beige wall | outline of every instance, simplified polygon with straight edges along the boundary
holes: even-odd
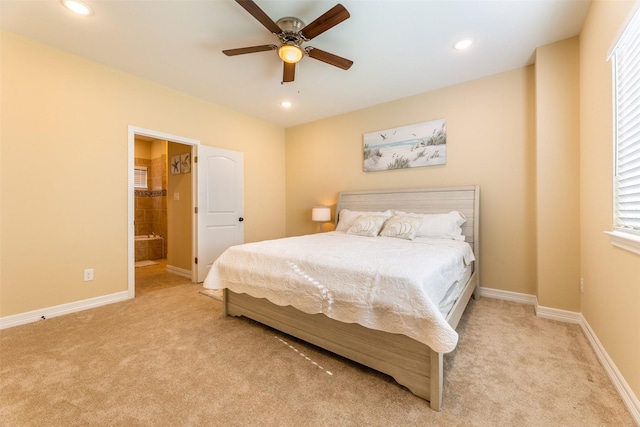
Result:
[[[1,35],[1,167],[0,176],[2,201],[1,222],[2,250],[0,288],[0,317],[16,314],[127,290],[127,187],[128,125],[200,140],[202,144],[243,152],[245,176],[245,240],[250,241],[279,237],[285,235],[284,129],[177,92],[147,81],[3,31]],[[95,281],[83,283],[83,271],[86,267],[95,269]]]
[[[536,133],[536,160],[537,272],[537,292],[538,302],[541,306],[580,312],[579,280],[580,276],[579,147],[579,39],[575,37],[567,40],[540,47],[536,52],[536,109],[535,113]]]
[[[585,283],[585,289],[582,299],[582,313],[585,318],[636,395],[640,397],[640,308],[640,256],[612,246],[603,231],[612,229],[612,112],[611,65],[607,60],[608,53],[634,2],[596,0],[592,4],[580,38],[580,87],[581,103],[580,146],[581,250],[582,276]]]
[[[193,216],[192,208],[193,204],[192,193],[192,173],[184,174],[172,174],[169,171],[168,180],[167,209],[168,211],[168,240],[167,265],[188,271],[192,271],[193,258],[192,251],[193,240],[192,238]],[[179,144],[170,142],[168,145],[168,159],[170,164],[173,156],[179,155],[192,152],[191,146],[183,144]],[[175,200],[174,194],[179,193],[178,200]]]
[[[146,140],[144,141],[137,139],[134,142],[134,156],[147,159],[152,159],[151,150],[151,142]]]
[[[363,190],[383,188],[411,188],[476,184],[481,186],[481,286],[529,294],[535,293],[535,191],[535,131],[533,124],[534,93],[534,67],[527,67],[505,73],[381,105],[297,127],[287,129],[286,147],[287,163],[287,236],[314,232],[316,225],[310,220],[311,208],[316,205],[332,205],[334,215],[338,192],[345,190]],[[363,133],[440,118],[447,119],[447,165],[380,172],[363,172]]]

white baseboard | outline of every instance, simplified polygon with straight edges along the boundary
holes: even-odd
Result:
[[[537,317],[544,318],[551,320],[555,320],[568,323],[574,323],[578,324],[582,323],[583,319],[581,313],[557,309],[536,305],[535,309]]]
[[[514,302],[529,305],[537,305],[537,298],[533,295],[519,293],[495,289],[490,288],[480,287],[480,296]]]
[[[41,309],[0,318],[0,329],[3,329],[67,314],[125,300],[129,298],[127,290],[116,293],[55,306]]]
[[[623,400],[636,424],[640,425],[640,402],[598,339],[595,333],[581,313],[539,306],[536,296],[488,288],[480,287],[480,296],[504,300],[536,306],[535,307],[536,316],[542,318],[569,323],[579,324],[592,347],[595,353],[610,379]]]
[[[585,335],[589,341],[600,362],[611,379],[614,386],[619,393],[625,404],[629,410],[634,421],[640,426],[640,402],[633,392],[600,342],[595,333],[584,317],[580,314],[581,320],[580,325]]]
[[[192,280],[192,271],[170,265],[167,265],[166,268],[167,271],[182,277]]]

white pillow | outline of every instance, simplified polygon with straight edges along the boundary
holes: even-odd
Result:
[[[388,217],[383,215],[360,215],[355,221],[349,228],[345,234],[352,234],[369,237],[373,237],[377,236]]]
[[[461,226],[467,221],[466,217],[460,212],[456,211],[452,211],[445,214],[426,214],[408,213],[409,215],[422,217],[423,221],[415,237],[443,238],[459,240],[464,241],[465,238],[462,232]],[[405,212],[395,211],[395,214],[405,214]]]
[[[356,211],[352,211],[347,209],[343,209],[339,211],[338,222],[335,231],[347,231],[353,224],[359,216],[366,215],[379,215],[387,217],[387,218],[392,216],[391,210],[387,210],[383,212],[374,212]]]
[[[384,224],[382,231],[380,233],[381,236],[400,238],[410,240],[414,239],[420,227],[423,222],[423,218],[419,216],[401,215],[395,215],[387,220]]]

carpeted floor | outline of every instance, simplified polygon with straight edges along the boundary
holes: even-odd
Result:
[[[127,301],[0,331],[0,426],[9,426],[478,426],[634,426],[633,421],[578,326],[535,318],[533,307],[485,298],[471,302],[459,326],[460,340],[457,350],[445,356],[445,385],[442,412],[433,412],[425,401],[416,397],[386,376],[242,318],[223,318],[221,302],[201,293],[201,286],[188,284],[158,290]]]

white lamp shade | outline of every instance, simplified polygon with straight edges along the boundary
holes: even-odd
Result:
[[[329,207],[316,207],[312,208],[312,221],[319,222],[327,222],[331,220],[331,212]]]

